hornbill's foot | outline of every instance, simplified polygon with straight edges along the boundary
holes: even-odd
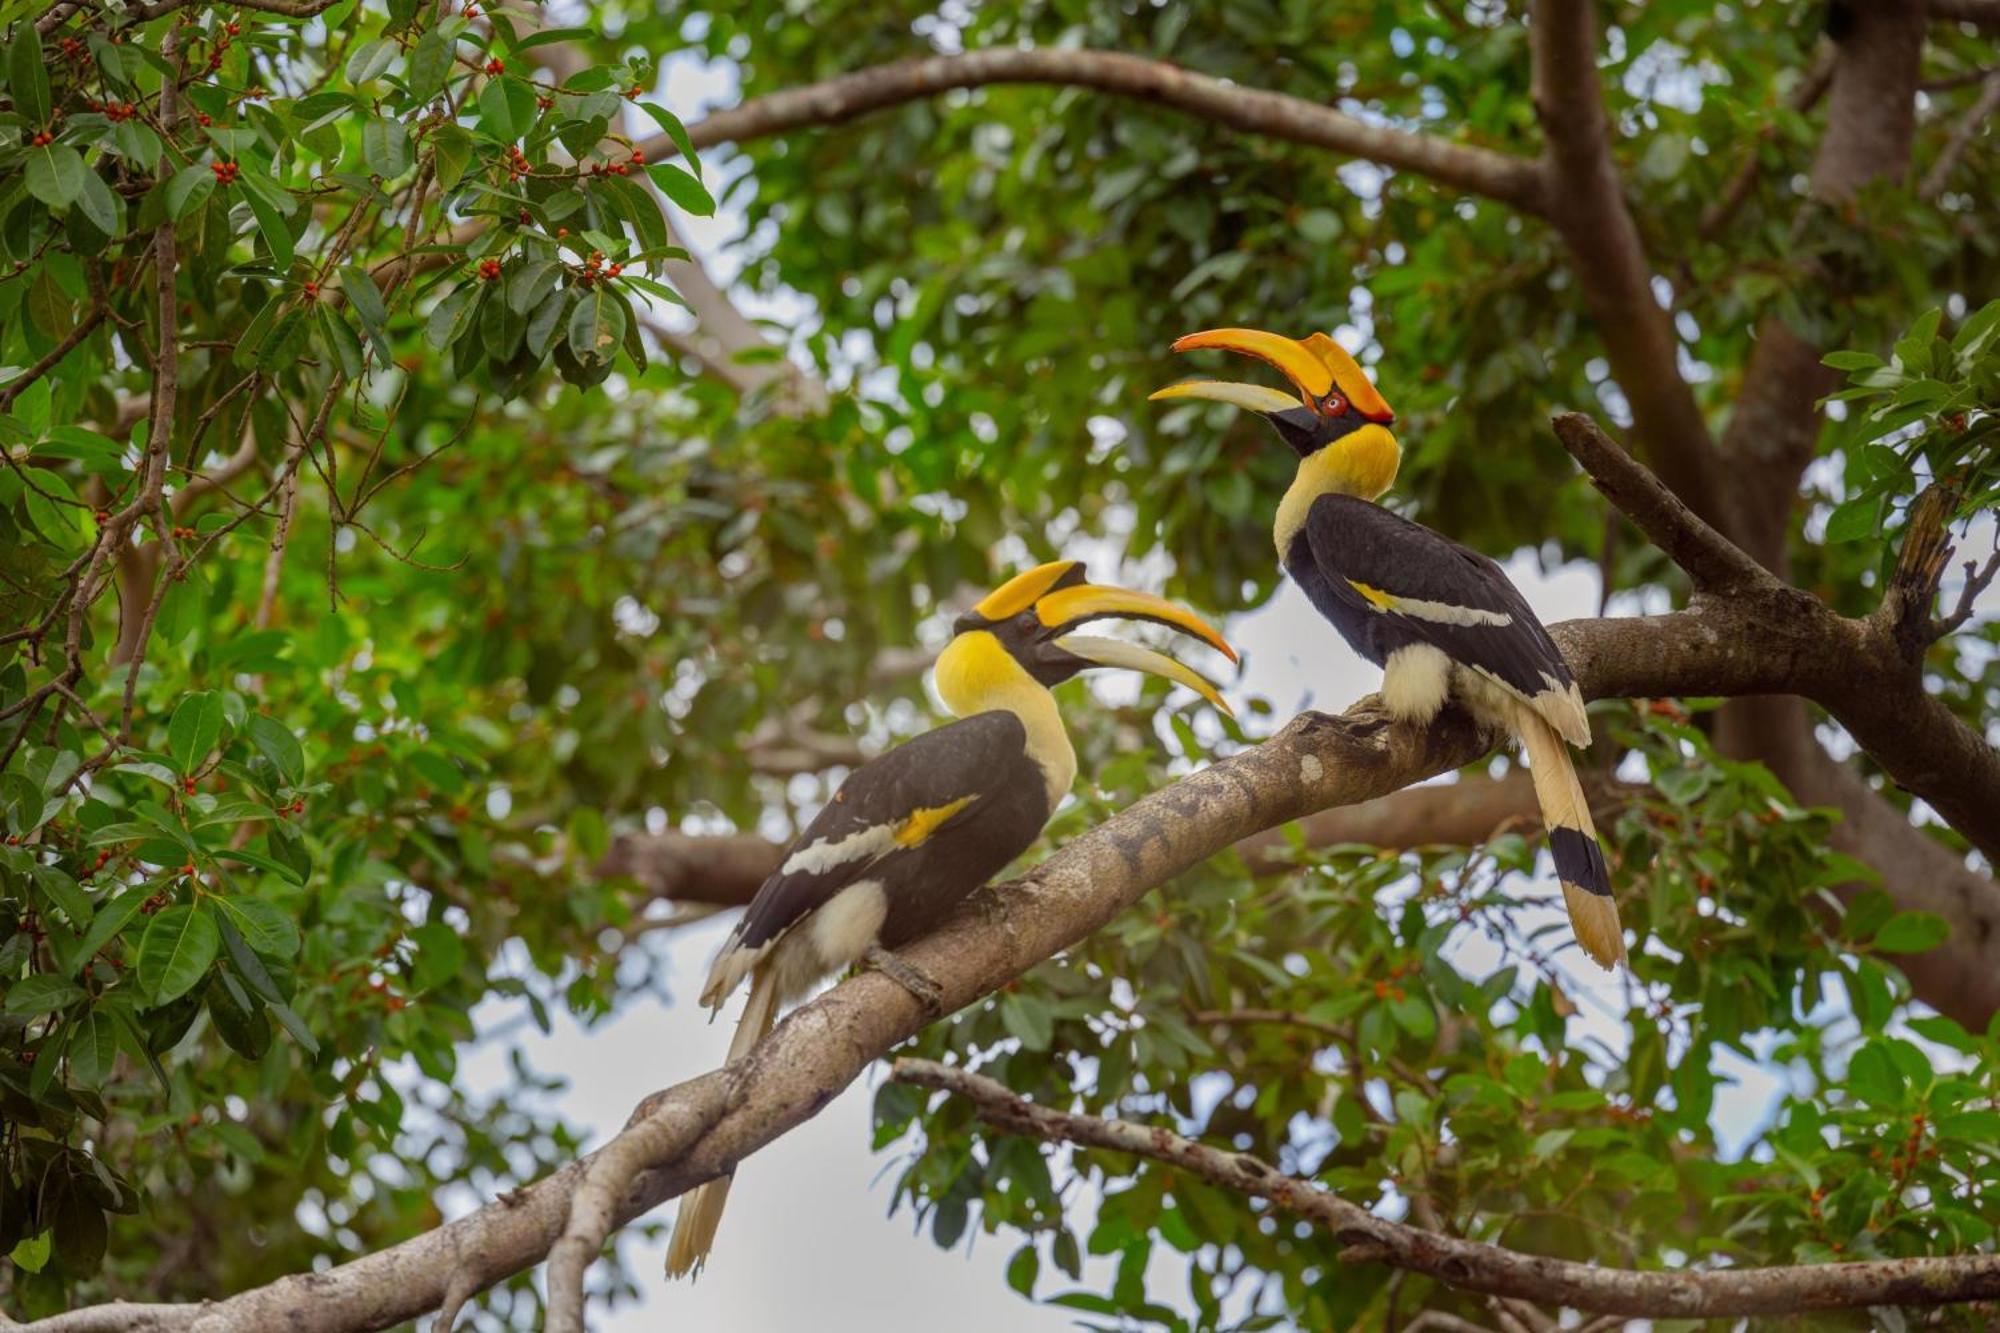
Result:
[[[864,964],[888,977],[900,985],[919,1001],[932,1019],[942,1017],[945,1011],[941,984],[921,968],[890,951],[879,946],[871,946],[862,959]]]

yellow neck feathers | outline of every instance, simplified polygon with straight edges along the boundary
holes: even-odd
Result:
[[[1076,766],[1075,755],[1052,693],[1029,675],[990,632],[980,630],[957,635],[940,656],[935,667],[936,687],[948,710],[961,719],[984,711],[1003,710],[1016,714],[1027,732],[1027,754],[1043,770],[1051,814],[1073,784]]]
[[[1301,460],[1294,480],[1279,505],[1274,531],[1278,555],[1284,559],[1313,502],[1324,494],[1350,495],[1372,501],[1391,488],[1400,463],[1401,447],[1389,429],[1370,422]]]

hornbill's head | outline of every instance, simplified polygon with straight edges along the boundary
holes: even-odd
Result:
[[[1186,335],[1171,345],[1174,353],[1214,348],[1250,355],[1275,367],[1293,383],[1295,395],[1257,384],[1199,380],[1172,385],[1149,395],[1154,400],[1190,397],[1221,401],[1261,413],[1303,460],[1360,432],[1367,439],[1354,441],[1376,451],[1394,442],[1387,429],[1396,415],[1350,354],[1325,333],[1314,333],[1302,341],[1260,330],[1227,328]],[[1394,472],[1392,465],[1381,486],[1385,489]]]
[[[1216,630],[1191,611],[1153,595],[1086,582],[1082,561],[1049,562],[1011,578],[958,618],[953,642],[938,662],[938,684],[947,704],[961,714],[986,706],[978,699],[1003,685],[1006,658],[1046,689],[1094,666],[1126,668],[1150,673],[1191,688],[1227,714],[1232,710],[1212,683],[1173,658],[1129,642],[1073,632],[1090,621],[1111,618],[1156,622],[1204,641],[1235,663],[1237,655]]]

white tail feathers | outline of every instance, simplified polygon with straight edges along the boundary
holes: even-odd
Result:
[[[697,1276],[711,1251],[733,1177],[733,1172],[696,1187],[681,1199],[667,1256],[666,1271],[669,1277]],[[755,969],[746,1005],[730,1044],[728,1059],[731,1063],[747,1054],[775,1025],[779,1000],[775,970],[768,962]]]
[[[1524,746],[1573,930],[1579,944],[1593,960],[1609,970],[1627,957],[1623,934],[1607,868],[1585,796],[1562,736],[1530,706],[1516,706],[1511,721]]]

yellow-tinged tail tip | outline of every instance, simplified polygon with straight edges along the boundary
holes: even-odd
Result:
[[[671,1278],[697,1278],[713,1246],[732,1179],[726,1176],[699,1186],[685,1196],[680,1204],[666,1260],[666,1274]]]
[[[1627,958],[1627,953],[1618,911],[1614,899],[1608,894],[1598,893],[1564,880],[1562,888],[1573,932],[1584,951],[1599,965],[1610,971]]]

